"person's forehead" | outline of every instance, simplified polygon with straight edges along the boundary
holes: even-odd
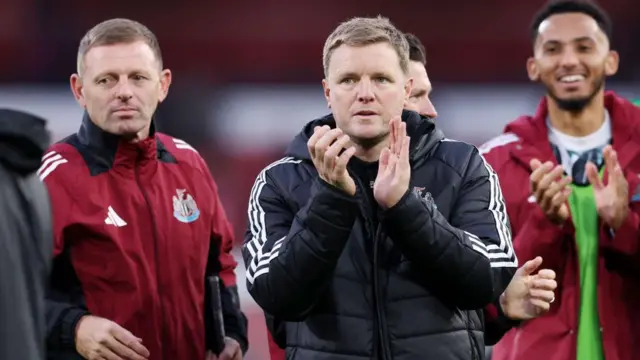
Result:
[[[596,39],[601,32],[598,24],[595,19],[586,14],[580,13],[564,13],[553,15],[541,22],[538,28],[538,38],[540,42],[553,41],[571,41],[580,38],[591,38]]]
[[[93,47],[85,54],[84,58],[85,66],[91,67],[96,66],[104,67],[105,66],[121,66],[126,64],[130,65],[143,66],[153,65],[156,60],[152,49],[145,42],[135,42],[131,43],[125,43],[109,45],[102,45]]]
[[[430,87],[430,81],[427,74],[425,66],[420,62],[414,61],[410,61],[409,68],[409,74],[411,78],[413,78],[414,83],[413,84],[413,88],[416,90],[421,89],[426,89]]]
[[[392,71],[396,70],[401,71],[399,56],[390,44],[386,42],[383,42],[374,44],[362,46],[356,46],[342,45],[334,50],[330,60],[329,71],[340,72],[348,72],[355,71],[359,72],[376,71]]]

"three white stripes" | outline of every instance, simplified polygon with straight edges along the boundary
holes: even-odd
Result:
[[[193,151],[197,153],[198,153],[198,151],[190,145],[184,141],[179,139],[173,138],[172,139],[173,141],[176,146],[176,148],[180,149],[184,149]]]
[[[60,165],[69,162],[60,155],[60,154],[55,151],[51,151],[42,156],[42,163],[40,167],[37,171],[37,174],[42,182],[50,174]],[[190,150],[198,153],[198,151],[190,145],[184,141],[179,139],[173,138],[173,141],[176,147],[176,148]]]
[[[37,174],[42,182],[51,172],[53,172],[59,165],[69,162],[61,156],[61,155],[54,151],[51,151],[43,156],[42,161],[41,167],[37,170]]]
[[[488,209],[492,214],[494,219],[499,239],[499,245],[491,244],[487,245],[483,242],[475,235],[465,232],[472,243],[472,248],[490,259],[492,267],[518,267],[518,261],[513,248],[511,236],[511,232],[508,225],[508,216],[505,201],[500,187],[499,180],[497,175],[481,154],[479,154],[489,175],[490,189],[490,201]]]
[[[269,264],[271,260],[278,256],[279,250],[286,236],[279,239],[274,243],[270,251],[262,252],[267,240],[265,212],[260,203],[260,196],[263,189],[266,184],[266,172],[276,166],[283,164],[298,164],[302,160],[297,160],[291,157],[286,157],[269,165],[263,169],[257,177],[251,191],[248,209],[248,217],[250,230],[252,234],[252,238],[244,245],[245,249],[249,252],[251,260],[247,270],[246,276],[249,283],[252,284],[255,278],[269,271]]]

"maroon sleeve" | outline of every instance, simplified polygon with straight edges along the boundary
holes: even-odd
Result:
[[[50,196],[53,220],[54,246],[53,257],[57,256],[64,250],[64,232],[68,224],[70,216],[73,211],[74,202],[72,197],[68,190],[68,184],[64,175],[69,169],[69,155],[54,146],[43,158],[41,166],[38,171],[38,175],[45,185]]]
[[[54,244],[53,249],[54,264],[57,263],[55,259],[62,255],[65,248],[65,231],[68,226],[75,207],[74,194],[70,189],[77,189],[74,184],[70,183],[72,176],[68,176],[74,155],[64,151],[63,145],[57,145],[48,151],[43,158],[41,166],[37,173],[47,188],[50,199],[52,214]],[[82,316],[90,314],[87,308],[82,304],[76,303],[66,292],[52,285],[48,290],[45,301],[47,329],[47,350],[53,354],[75,352],[75,330],[78,322]],[[56,272],[52,271],[52,284],[55,283]]]

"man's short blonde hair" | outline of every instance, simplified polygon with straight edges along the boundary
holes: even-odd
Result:
[[[83,69],[83,63],[85,55],[94,47],[105,46],[120,44],[129,44],[138,41],[142,41],[150,47],[154,54],[162,69],[163,59],[158,40],[155,34],[144,25],[136,21],[122,18],[115,18],[101,22],[88,31],[81,40],[78,50],[77,59],[77,70],[79,75]]]
[[[356,47],[360,47],[385,42],[389,43],[395,50],[399,58],[400,67],[405,74],[408,73],[409,55],[409,46],[404,34],[393,25],[388,18],[379,16],[374,18],[357,17],[341,23],[329,36],[326,41],[323,50],[323,65],[325,77],[328,77],[328,70],[332,54],[334,50],[342,45]]]

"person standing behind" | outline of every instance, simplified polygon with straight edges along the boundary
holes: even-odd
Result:
[[[171,81],[171,72],[163,67],[159,44],[154,34],[142,24],[128,19],[112,19],[96,25],[81,40],[78,52],[77,73],[71,76],[71,89],[77,101],[86,111],[79,131],[51,147],[43,158],[40,176],[51,193],[54,212],[54,264],[51,279],[51,290],[47,298],[48,347],[50,359],[137,359],[164,360],[216,358],[222,360],[239,360],[247,348],[246,319],[240,310],[235,284],[232,232],[208,168],[196,150],[187,143],[156,131],[153,117],[158,105],[167,95]],[[214,341],[222,336],[209,320],[214,309],[206,288],[207,276],[220,275],[221,294],[226,346],[218,358],[212,353]]]
[[[37,174],[41,158],[49,144],[49,137],[44,119],[24,112],[7,109],[0,109],[0,320],[0,359],[45,360],[45,336],[46,330],[44,298],[51,264],[52,236],[51,210],[48,195]]]
[[[494,348],[493,359],[538,359],[541,353],[547,360],[629,360],[638,359],[640,326],[640,286],[638,282],[640,271],[640,176],[640,109],[612,92],[605,92],[605,79],[615,74],[619,63],[618,55],[611,47],[611,23],[606,13],[592,2],[564,0],[547,3],[535,16],[532,24],[533,56],[527,60],[528,77],[546,87],[546,93],[533,116],[522,116],[506,126],[505,133],[482,146],[481,151],[502,180],[517,255],[525,261],[541,255],[558,276],[558,295],[548,314],[525,323],[505,336]]]

